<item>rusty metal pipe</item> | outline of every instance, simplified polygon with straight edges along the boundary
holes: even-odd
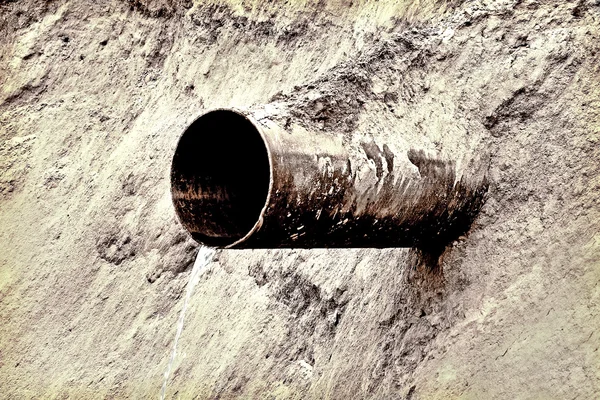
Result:
[[[468,179],[457,176],[455,162],[425,156],[424,152],[413,149],[398,155],[387,145],[380,146],[373,140],[354,145],[345,137],[322,132],[310,132],[298,124],[284,124],[262,112],[218,109],[206,113],[194,121],[181,136],[173,160],[171,172],[172,198],[179,220],[197,242],[210,246],[233,248],[257,248],[390,247],[441,247],[467,230],[483,203],[488,184],[485,178]]]

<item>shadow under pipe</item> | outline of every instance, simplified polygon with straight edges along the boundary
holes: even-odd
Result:
[[[455,162],[428,157],[423,151],[411,149],[401,154],[394,153],[387,145],[379,146],[371,139],[355,141],[330,133],[309,131],[296,124],[291,128],[273,118],[249,111],[217,108],[196,119],[181,136],[172,161],[171,176],[172,199],[179,220],[196,241],[207,246],[233,248],[415,247],[423,249],[442,248],[449,242],[467,231],[484,202],[488,186],[485,174],[458,177]]]

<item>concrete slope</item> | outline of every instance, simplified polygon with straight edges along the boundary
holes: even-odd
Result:
[[[353,132],[385,138],[387,144],[402,149],[408,135],[430,153],[465,161],[464,168],[488,168],[490,184],[487,202],[468,233],[451,242],[438,259],[413,249],[227,250],[217,252],[193,293],[167,391],[167,398],[384,399],[539,399],[596,398],[600,396],[600,169],[600,4],[596,1],[364,1],[278,2],[108,1],[60,0],[45,2],[0,0],[0,391],[5,398],[151,398],[159,395],[197,246],[176,221],[169,193],[169,167],[178,136],[205,109],[284,102],[306,126],[335,134]]]

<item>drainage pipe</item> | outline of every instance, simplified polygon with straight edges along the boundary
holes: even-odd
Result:
[[[262,112],[228,109],[216,109],[203,114],[188,127],[179,140],[172,163],[171,176],[172,197],[178,219],[197,242],[208,246],[239,248],[401,247],[439,248],[466,231],[482,205],[488,182],[482,175],[471,179],[457,176],[455,162],[425,156],[424,152],[412,149],[402,154],[395,154],[387,144],[380,145],[371,139],[354,146],[346,137],[320,131],[312,132],[298,124],[282,123]]]

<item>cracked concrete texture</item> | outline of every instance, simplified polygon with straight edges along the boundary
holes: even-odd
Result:
[[[490,196],[470,232],[447,247],[436,270],[426,267],[415,249],[267,250],[220,251],[201,279],[192,298],[167,394],[174,398],[558,398],[596,398],[600,392],[599,322],[600,270],[600,5],[593,1],[320,2],[316,3],[122,1],[96,2],[59,0],[50,2],[0,1],[0,391],[8,398],[148,398],[159,394],[196,246],[175,219],[169,196],[169,161],[180,133],[201,111],[215,107],[243,107],[277,101],[293,104],[300,118],[340,135],[347,129],[385,133],[387,142],[401,145],[403,135],[413,135],[436,152],[465,156],[479,153],[490,166]]]

